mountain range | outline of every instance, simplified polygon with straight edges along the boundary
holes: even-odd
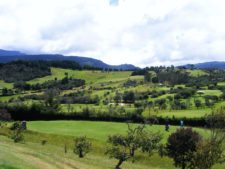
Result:
[[[107,64],[100,60],[86,57],[76,56],[66,56],[58,54],[37,54],[33,55],[22,53],[18,51],[12,51],[4,50],[0,49],[0,63],[5,63],[17,60],[44,60],[48,61],[57,60],[65,60],[74,61],[78,63],[83,66],[85,65],[104,69],[109,69],[128,70],[134,70],[139,69],[139,68],[131,64],[112,65]]]
[[[100,60],[87,57],[75,56],[66,56],[58,54],[36,54],[32,55],[23,53],[18,51],[14,51],[4,50],[0,49],[0,63],[5,63],[17,60],[44,60],[48,61],[57,60],[65,60],[74,61],[78,63],[82,66],[86,65],[89,66],[105,69],[109,69],[128,70],[135,70],[140,69],[140,68],[131,64],[111,65],[107,64]],[[193,64],[188,64],[177,67],[189,68],[202,69],[211,69],[215,68],[220,69],[225,69],[225,62],[223,61],[214,61],[210,62],[206,62]]]
[[[223,61],[213,61],[211,62],[206,62],[194,64],[189,64],[181,66],[182,67],[184,67],[188,69],[192,68],[197,69],[225,69],[225,62]]]

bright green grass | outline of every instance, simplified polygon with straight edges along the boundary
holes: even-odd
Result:
[[[90,71],[82,70],[84,71],[66,69],[56,68],[51,68],[51,71],[52,75],[43,77],[42,78],[38,78],[28,81],[28,83],[32,84],[41,83],[45,82],[49,80],[54,80],[57,76],[57,79],[61,79],[66,76],[65,75],[66,71],[68,73],[69,77],[81,79],[84,79],[88,85],[93,83],[100,82],[120,81],[125,80],[129,78],[131,74],[131,71],[122,71],[108,72],[94,71]],[[141,77],[137,77],[138,79]]]
[[[187,70],[185,71],[191,74],[189,75],[196,77],[201,76],[209,74],[203,70]]]
[[[100,122],[80,121],[47,121],[49,122],[43,121],[34,121],[32,122],[28,122],[28,129],[39,132],[44,133],[55,134],[73,136],[82,135],[86,135],[90,138],[94,139],[98,141],[105,142],[108,136],[114,134],[120,133],[121,134],[125,133],[127,129],[127,124],[123,123],[107,122]],[[175,131],[175,130],[180,127],[172,126],[171,127],[170,132],[165,132],[164,127],[165,126],[159,125],[151,125],[153,126],[148,126],[148,130],[150,130],[154,132],[159,132],[163,134],[165,140],[167,138],[169,134]],[[204,135],[205,135],[205,130],[201,129],[196,129]]]
[[[75,121],[74,121],[37,121],[33,122],[28,122],[28,129],[34,131],[28,131],[24,133],[26,142],[23,144],[18,143],[16,144],[6,137],[0,136],[0,150],[5,155],[0,156],[0,167],[2,162],[4,166],[18,167],[20,169],[36,168],[37,169],[46,168],[50,169],[57,168],[99,169],[113,169],[113,168],[117,162],[113,159],[109,159],[104,153],[107,147],[106,140],[108,135],[117,133],[122,134],[126,132],[127,128],[126,124],[122,123],[106,122]],[[138,160],[134,163],[130,160],[121,165],[123,169],[176,169],[172,164],[172,160],[165,157],[161,158],[156,154],[151,157],[138,151],[136,154]],[[72,151],[73,145],[73,138],[80,135],[85,135],[92,140],[92,150],[84,159],[80,159],[75,156]],[[163,136],[163,142],[165,143],[168,136],[179,127],[173,126],[169,132],[164,132],[164,126],[155,125],[151,126],[147,129],[155,132],[159,131]],[[201,134],[206,137],[208,134],[207,130],[195,128]],[[214,169],[222,169],[225,165],[217,165]],[[64,145],[67,145],[68,152],[64,154]],[[46,140],[47,144],[43,146],[41,144],[41,140]],[[4,133],[4,129],[0,129],[0,134]]]
[[[15,94],[17,95],[7,96],[2,96],[0,97],[0,101],[9,101],[10,99],[14,99],[20,97],[18,96],[23,96],[23,94]]]
[[[157,116],[168,117],[166,116],[173,118],[171,117],[182,118],[198,118],[203,117],[207,114],[209,114],[212,110],[209,108],[203,108],[205,109],[201,109],[185,110],[176,110],[166,111],[162,111],[157,114]]]
[[[204,92],[203,96],[208,95],[212,95],[219,96],[223,93],[219,90],[200,90]]]
[[[43,146],[40,143],[34,142],[31,140],[27,140],[25,144],[16,144],[7,138],[0,136],[1,143],[0,146],[1,151],[4,155],[0,157],[0,165],[1,169],[44,169],[42,168],[51,169],[59,169],[63,168],[70,169],[113,169],[117,161],[113,159],[108,158],[104,153],[107,147],[102,143],[101,147],[104,151],[100,153],[96,153],[98,147],[94,143],[92,151],[84,158],[80,159],[74,154],[72,150],[73,144],[73,140],[71,136],[66,138],[71,140],[71,141],[66,154],[64,152],[64,148],[63,144],[57,145],[47,142],[47,144]],[[137,155],[139,160],[134,163],[130,160],[126,162],[122,165],[123,169],[163,169],[165,168],[170,169],[174,169],[173,165],[171,160],[167,158],[161,158],[155,154],[151,157],[139,153],[135,155]],[[55,135],[46,135],[48,138]]]
[[[221,86],[225,86],[225,82],[220,82],[216,85]]]
[[[12,89],[13,87],[13,83],[7,83],[2,80],[0,80],[0,89],[5,88]]]

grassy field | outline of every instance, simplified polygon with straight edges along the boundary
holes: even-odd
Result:
[[[40,133],[56,134],[74,136],[86,134],[88,137],[101,142],[105,142],[107,140],[107,136],[110,135],[118,133],[121,134],[125,133],[127,129],[127,125],[125,123],[105,122],[100,122],[80,121],[48,121],[50,122],[42,121],[36,121],[32,122],[28,122],[28,128],[33,131],[42,132]],[[171,132],[175,131],[177,127],[171,127],[171,128],[170,132],[166,132],[165,134],[164,130],[164,126],[148,126],[148,130],[150,130],[156,132],[163,132],[165,136],[164,138],[166,138],[169,134]]]
[[[85,80],[87,84],[91,84],[99,82],[109,82],[109,81],[113,82],[118,81],[122,81],[128,79],[131,73],[131,71],[119,71],[111,72],[93,71],[88,71],[82,70],[84,71],[66,69],[56,68],[51,68],[51,73],[53,73],[49,76],[47,76],[40,78],[38,78],[28,81],[28,83],[33,84],[38,83],[42,83],[49,80],[54,80],[56,76],[58,78],[56,79],[61,79],[65,77],[65,73],[68,73],[69,77]]]
[[[10,89],[13,88],[13,83],[7,83],[2,80],[0,80],[0,89],[6,88]]]
[[[196,69],[198,70],[187,70],[185,71],[191,74],[189,75],[196,77],[204,75],[205,75],[209,74],[205,72],[206,71],[200,70]]]
[[[167,111],[163,110],[165,111],[161,111],[158,113],[155,114],[158,116],[164,117],[168,117],[185,118],[185,117],[192,118],[198,118],[203,117],[207,114],[209,114],[212,110],[209,108],[204,108],[206,109],[201,109],[185,110],[175,110]],[[147,111],[146,114],[148,113]]]
[[[81,169],[112,169],[116,163],[116,161],[107,157],[104,153],[107,146],[106,141],[108,135],[116,134],[117,133],[122,134],[126,132],[126,124],[122,123],[100,122],[78,121],[36,121],[34,122],[28,122],[28,131],[24,133],[25,143],[15,143],[7,137],[1,135],[6,135],[7,131],[1,127],[0,130],[0,168],[7,169],[41,169],[45,168],[52,169],[70,168]],[[152,157],[148,157],[148,155],[137,152],[137,160],[133,163],[129,160],[122,165],[123,169],[175,169],[172,163],[172,160],[165,157],[161,158],[155,153]],[[73,152],[73,138],[80,135],[85,135],[92,140],[92,151],[83,159],[79,159]],[[169,132],[164,132],[164,126],[152,125],[154,126],[148,126],[148,130],[156,132],[160,132],[163,136],[163,142],[166,142],[167,137],[179,127],[172,126]],[[208,133],[205,129],[194,129],[201,133],[205,137],[207,137]],[[225,166],[223,163],[222,165],[217,165],[214,169],[223,169]],[[46,140],[48,142],[44,145],[41,144],[42,140]],[[67,153],[64,152],[65,143],[67,146]]]

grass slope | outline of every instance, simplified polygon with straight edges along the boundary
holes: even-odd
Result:
[[[59,79],[61,79],[66,76],[65,75],[66,71],[68,73],[69,77],[81,79],[83,79],[85,80],[87,84],[99,82],[118,81],[125,80],[130,76],[131,72],[132,71],[121,71],[111,72],[93,71],[88,71],[82,70],[84,71],[66,69],[56,68],[51,68],[51,71],[52,75],[43,77],[42,78],[38,78],[28,81],[30,84],[41,83],[42,83],[49,80],[54,80],[56,76]]]
[[[0,89],[6,88],[10,89],[13,88],[13,83],[7,83],[2,80],[0,80]]]
[[[28,122],[28,127],[29,131],[24,132],[25,143],[13,143],[12,140],[4,136],[0,136],[0,168],[33,169],[40,169],[44,168],[53,169],[65,168],[90,169],[112,169],[117,162],[117,161],[108,158],[104,153],[107,147],[106,140],[108,135],[116,133],[123,133],[127,130],[126,124],[122,123],[101,122],[79,121],[37,121],[33,122]],[[137,152],[137,160],[133,164],[131,159],[122,165],[123,169],[175,169],[172,163],[172,160],[165,157],[161,158],[156,154],[149,158],[148,155]],[[79,135],[85,135],[92,140],[93,146],[92,151],[84,159],[80,159],[73,154],[73,138]],[[164,126],[153,125],[148,127],[148,130],[155,131],[160,131],[163,135],[163,142],[165,142],[168,136],[179,127],[172,126],[170,132],[164,132]],[[205,137],[209,134],[203,129],[194,129],[197,130]],[[0,130],[0,135],[6,135],[7,131],[2,128]],[[223,169],[225,166],[223,163],[222,165],[217,165],[214,169]],[[42,139],[47,141],[46,145],[41,145]],[[68,152],[66,153],[63,151],[66,143]]]

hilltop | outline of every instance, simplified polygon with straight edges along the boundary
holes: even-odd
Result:
[[[88,66],[100,68],[105,69],[109,69],[128,70],[134,70],[139,69],[139,68],[131,64],[112,65],[107,64],[100,60],[91,58],[90,57],[72,56],[66,56],[58,54],[33,54],[33,55],[22,53],[18,51],[14,51],[2,50],[0,48],[0,63],[5,63],[17,60],[23,60],[32,61],[36,60],[53,61],[59,61],[63,60],[70,61],[74,61],[78,63],[83,66]]]
[[[209,62],[206,62],[193,64],[189,64],[182,66],[179,67],[184,67],[188,69],[194,68],[195,69],[225,69],[225,62],[223,61],[213,61]]]

